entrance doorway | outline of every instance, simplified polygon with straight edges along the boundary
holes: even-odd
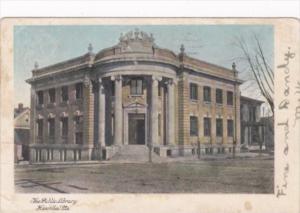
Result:
[[[128,144],[143,145],[145,145],[145,114],[128,114],[128,131],[129,139]]]

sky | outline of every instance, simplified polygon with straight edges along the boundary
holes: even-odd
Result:
[[[254,33],[259,39],[269,62],[273,67],[274,38],[273,27],[270,25],[140,25],[83,25],[62,26],[64,25],[49,26],[45,25],[41,26],[36,25],[26,26],[23,25],[14,27],[14,87],[15,91],[14,104],[23,103],[25,107],[30,105],[30,86],[24,81],[31,77],[35,61],[42,67],[83,55],[87,53],[89,42],[93,47],[93,52],[96,53],[104,48],[110,47],[117,44],[121,33],[125,33],[137,28],[147,33],[152,33],[157,46],[172,50],[177,54],[180,50],[180,45],[184,44],[187,55],[227,68],[231,68],[232,62],[236,63],[240,78],[245,81],[241,87],[242,95],[262,100],[264,100],[254,82],[251,74],[247,68],[247,64],[238,58],[242,55],[241,51],[235,44],[237,38],[243,37],[250,48],[254,44],[253,37]]]

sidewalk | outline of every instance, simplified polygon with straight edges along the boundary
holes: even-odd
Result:
[[[156,164],[161,164],[178,162],[181,163],[197,163],[201,164],[202,162],[209,161],[232,160],[236,160],[259,159],[263,160],[272,159],[273,157],[272,155],[264,153],[253,153],[248,152],[244,153],[236,153],[235,158],[231,155],[226,154],[210,155],[200,155],[200,160],[197,155],[186,156],[178,157],[171,157],[165,158],[165,161],[160,161],[156,162],[155,160],[151,163]],[[80,161],[58,162],[48,162],[44,163],[26,164],[15,164],[16,171],[20,171],[39,170],[55,168],[88,167],[94,167],[102,165],[121,164],[145,164],[149,163],[144,161],[140,162],[139,161],[123,160],[116,160],[118,161],[110,160],[105,161]]]

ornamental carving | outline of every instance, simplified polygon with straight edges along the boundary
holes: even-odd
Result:
[[[142,31],[139,31],[139,29],[135,29],[135,31],[131,31],[125,34],[126,35],[121,34],[119,39],[120,41],[120,43],[134,41],[142,41],[152,43],[154,42],[154,39],[152,34],[148,35],[148,34]]]

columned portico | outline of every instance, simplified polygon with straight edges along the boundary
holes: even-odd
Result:
[[[123,137],[122,138],[123,122],[123,118],[122,99],[122,76],[118,75],[120,76],[113,76],[111,79],[115,82],[114,86],[115,88],[115,92],[114,111],[114,145],[122,145]]]

